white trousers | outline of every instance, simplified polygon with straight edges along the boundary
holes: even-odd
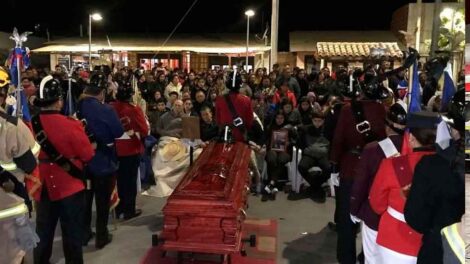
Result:
[[[362,243],[365,260],[365,264],[381,264],[380,257],[378,250],[378,244],[376,243],[377,235],[378,232],[370,228],[363,222],[362,223]]]
[[[378,263],[383,264],[416,264],[417,262],[417,257],[412,256],[399,253],[378,245],[378,251],[380,259]]]
[[[25,253],[19,246],[16,237],[15,219],[9,219],[0,221],[0,264],[20,264],[25,254]]]

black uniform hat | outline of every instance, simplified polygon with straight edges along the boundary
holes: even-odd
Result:
[[[387,98],[389,97],[389,93],[387,89],[385,88],[376,71],[371,67],[369,67],[365,72],[364,77],[364,81],[362,85],[362,90],[365,96],[370,99],[382,100]]]
[[[236,70],[235,70],[229,74],[226,81],[226,87],[231,91],[239,91],[240,87],[241,89],[242,81],[241,74]]]
[[[440,116],[438,114],[434,112],[424,111],[419,111],[421,112],[416,112],[408,114],[407,119],[407,127],[410,128],[437,128],[438,125],[441,120]]]
[[[455,129],[461,132],[463,136],[465,129],[465,117],[464,117],[466,105],[465,107],[465,89],[462,88],[455,93],[448,107],[448,112],[446,115],[447,118],[450,119],[449,125],[451,126]]]
[[[399,103],[394,103],[388,110],[386,116],[388,120],[394,123],[401,125],[406,125],[407,123],[407,113],[403,106]]]
[[[343,68],[339,68],[335,73],[336,77],[336,80],[334,84],[334,91],[335,89],[337,90],[332,92],[350,98],[353,98],[358,96],[358,92],[357,81],[353,79],[353,85],[351,86],[350,76],[348,74],[347,70]]]
[[[35,98],[34,105],[38,107],[46,107],[56,102],[60,99],[62,98],[62,91],[60,82],[58,79],[54,79],[51,75],[49,75],[45,77],[41,80],[39,92],[39,97]]]
[[[116,99],[120,101],[129,101],[134,94],[134,90],[130,81],[131,80],[124,80],[120,82],[117,90]]]
[[[85,89],[85,93],[95,95],[99,94],[103,90],[107,89],[108,83],[108,81],[106,75],[102,72],[95,72],[90,78],[90,83]]]
[[[443,73],[449,59],[449,58],[444,56],[441,56],[430,59],[424,66],[427,75],[435,79],[435,80],[439,80]]]

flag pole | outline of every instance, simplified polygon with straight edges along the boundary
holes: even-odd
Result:
[[[408,87],[408,91],[406,101],[406,103],[409,111],[411,104],[411,97],[413,90],[413,78],[414,72],[413,72],[416,61],[408,68],[409,78]]]
[[[17,28],[14,28],[13,35],[9,38],[15,41],[15,48],[13,49],[13,53],[15,57],[16,63],[17,78],[16,89],[15,88],[16,94],[16,109],[12,114],[17,117],[23,118],[22,100],[23,96],[22,95],[21,78],[21,74],[22,62],[26,63],[23,57],[29,55],[25,53],[23,56],[23,42],[27,42],[27,36],[32,32],[25,32],[20,35],[17,30]],[[25,66],[27,65],[22,65]]]
[[[17,74],[18,81],[16,89],[16,110],[14,115],[20,118],[24,117],[23,116],[21,101],[22,101],[21,92],[22,89],[21,84],[21,70],[20,59],[21,55],[16,53],[19,49],[21,51],[22,46],[21,44],[21,40],[19,43],[17,40],[16,44],[15,51],[16,60]]]

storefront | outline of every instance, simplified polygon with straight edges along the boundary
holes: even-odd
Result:
[[[241,64],[245,65],[246,55],[246,36],[242,34],[229,34],[225,35],[183,35],[173,38],[164,46],[158,45],[164,42],[164,38],[137,38],[133,37],[111,38],[111,41],[100,38],[93,39],[91,47],[91,65],[113,65],[118,68],[126,66],[135,67],[144,67],[147,71],[160,64],[164,67],[199,71],[218,67],[222,68]],[[31,51],[35,53],[50,54],[50,66],[52,70],[58,64],[68,67],[79,66],[88,68],[89,58],[89,47],[87,39],[80,38],[53,41],[47,43],[42,47]],[[264,42],[257,40],[253,37],[249,47],[249,70],[255,67],[268,67],[269,57],[270,46],[266,46]]]

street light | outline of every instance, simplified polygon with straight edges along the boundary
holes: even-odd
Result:
[[[91,51],[91,35],[92,29],[91,31],[92,20],[97,21],[103,20],[101,14],[97,13],[92,13],[94,14],[89,14],[89,25],[88,29],[89,41],[89,69],[91,72],[92,68]]]
[[[253,16],[254,16],[255,12],[252,10],[250,9],[246,11],[245,14],[247,17],[247,32],[246,49],[246,71],[248,74],[248,67],[249,63],[248,61],[249,43],[249,29],[250,17]]]

